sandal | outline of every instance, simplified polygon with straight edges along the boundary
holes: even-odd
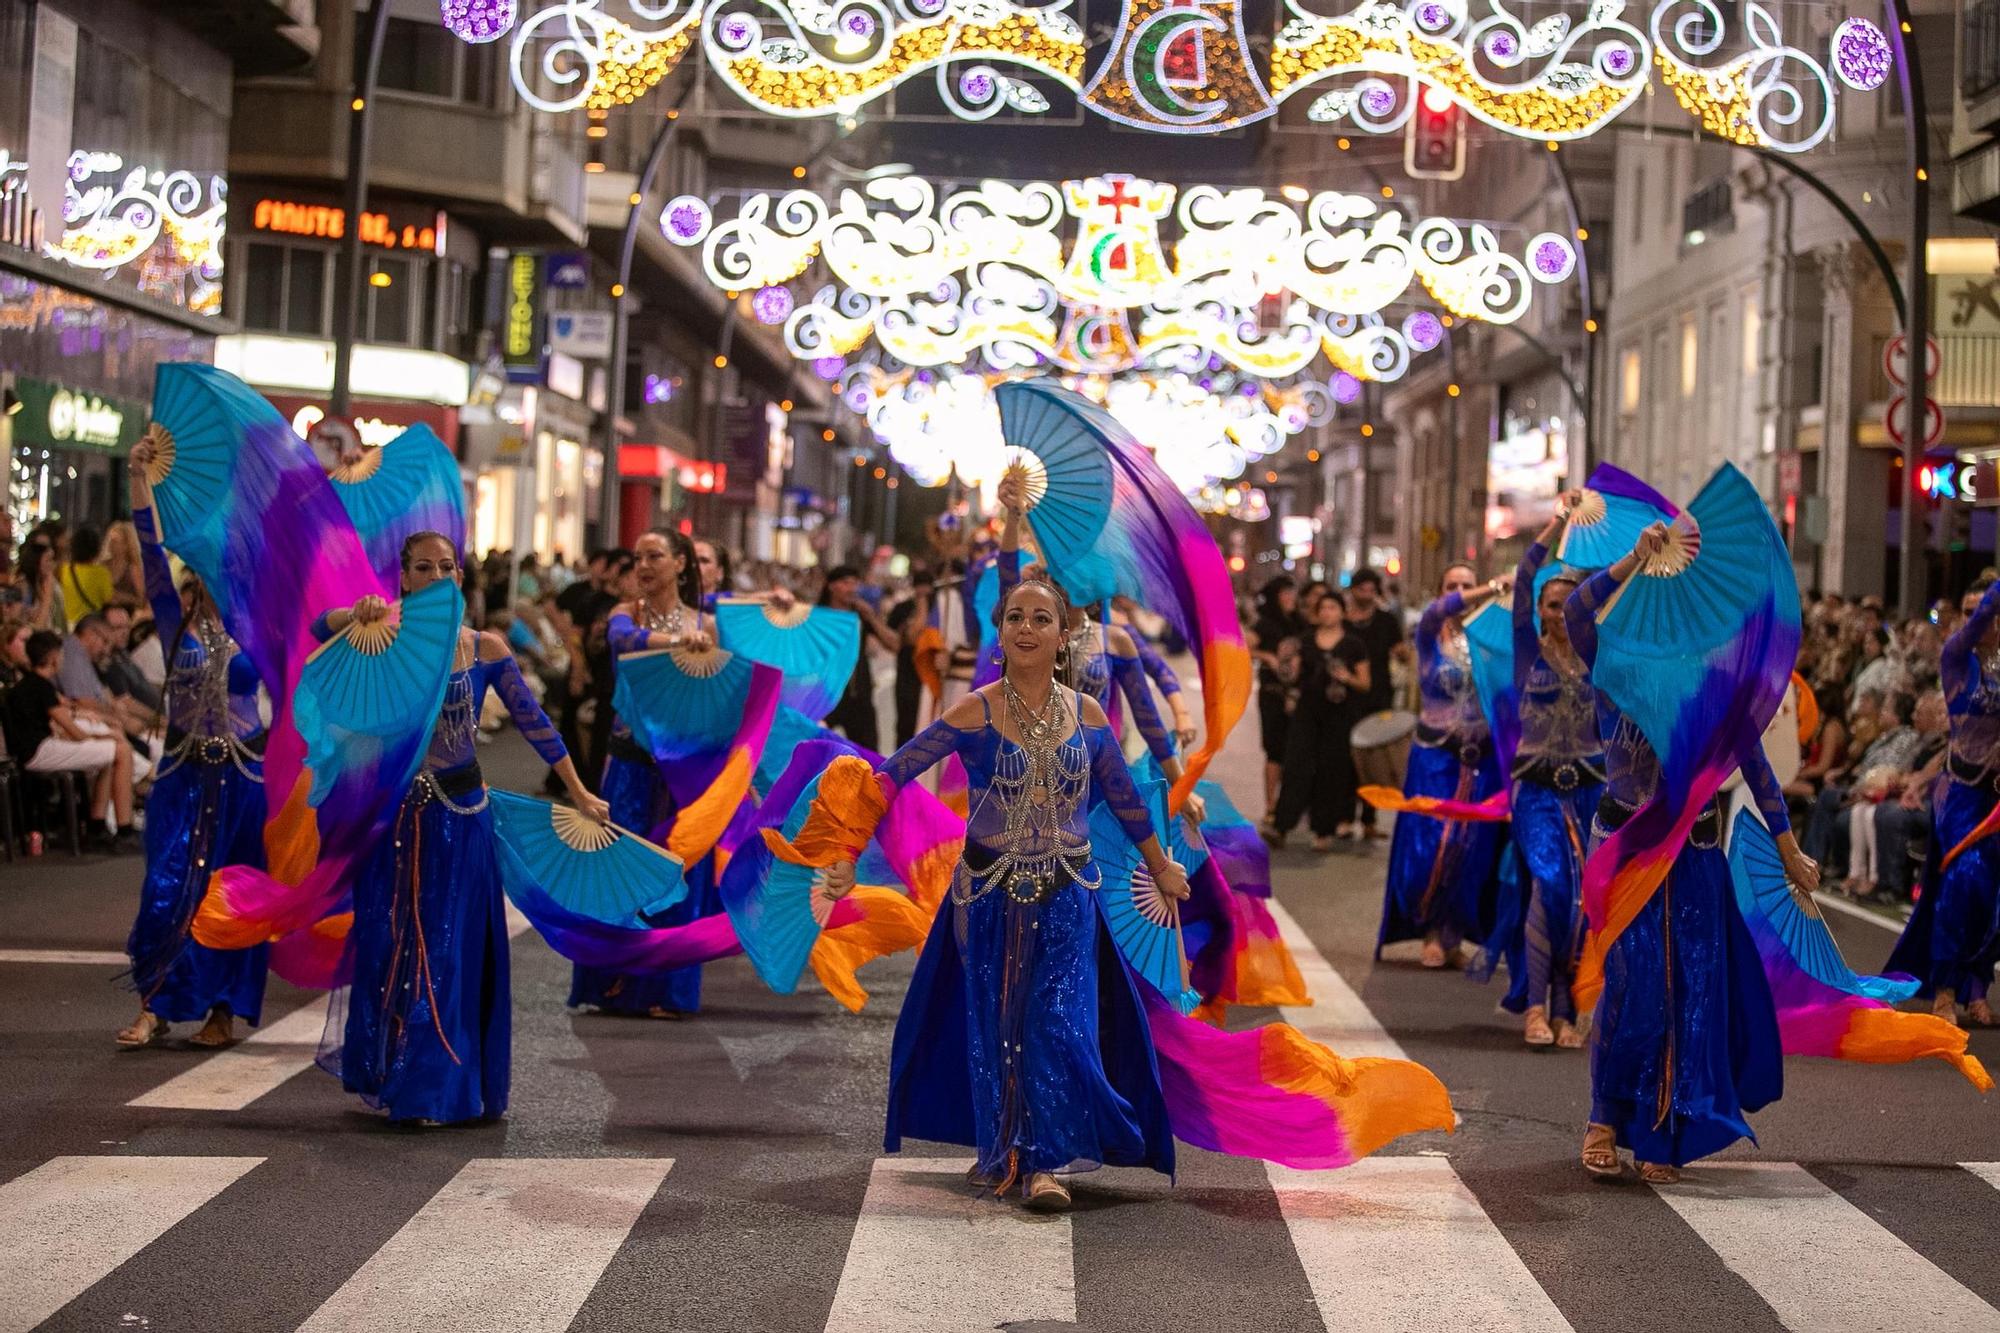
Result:
[[[123,1049],[139,1049],[156,1044],[168,1035],[169,1025],[150,1011],[142,1011],[136,1021],[116,1034],[116,1045]]]
[[[1533,1007],[1526,1012],[1524,1028],[1524,1041],[1530,1048],[1546,1048],[1555,1044],[1557,1037],[1550,1025],[1543,1008]]]
[[[1955,992],[1950,990],[1938,989],[1934,995],[1932,1015],[1956,1026],[1959,1026]]]
[[[1587,1126],[1581,1153],[1581,1161],[1588,1173],[1597,1179],[1616,1179],[1622,1176],[1623,1167],[1619,1156],[1614,1131],[1608,1126],[1592,1123]]]
[[[686,1014],[680,1011],[660,1006],[653,1006],[646,1012],[646,1017],[656,1020],[677,1022],[685,1019]]]
[[[1325,854],[1333,852],[1336,847],[1335,841],[1332,837],[1315,836],[1312,841],[1312,850],[1316,853]]]
[[[1441,969],[1446,965],[1447,955],[1442,945],[1436,939],[1424,941],[1420,962],[1423,967],[1429,969]]]
[[[1558,1021],[1555,1025],[1555,1044],[1558,1048],[1574,1050],[1582,1048],[1585,1038],[1584,1029],[1580,1024]]]
[[[233,1016],[226,1010],[219,1009],[212,1012],[202,1028],[198,1032],[187,1039],[189,1045],[206,1049],[218,1049],[236,1044],[237,1040],[234,1029]]]
[[[2000,1026],[2000,1022],[1987,1000],[1983,998],[1969,1003],[1966,1010],[1966,1018],[1969,1026],[1988,1029]]]
[[[1260,838],[1273,850],[1282,850],[1285,846],[1287,834],[1277,829],[1274,824],[1267,821],[1260,825],[1258,830]]]
[[[1030,1179],[1024,1204],[1029,1210],[1039,1212],[1055,1212],[1066,1211],[1071,1205],[1071,1195],[1069,1190],[1053,1173],[1037,1172]]]
[[[1657,1186],[1678,1184],[1682,1178],[1680,1170],[1670,1165],[1661,1163],[1638,1163],[1638,1172],[1641,1180],[1646,1184]]]
[[[1001,1184],[1002,1176],[997,1172],[983,1170],[976,1162],[966,1173],[966,1184],[984,1192],[995,1191]]]

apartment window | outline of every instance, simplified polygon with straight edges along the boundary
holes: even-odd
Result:
[[[1625,348],[1620,357],[1620,411],[1628,416],[1637,413],[1640,403],[1642,384],[1642,359],[1640,349],[1634,346]]]
[[[325,335],[330,251],[253,241],[245,247],[245,273],[240,283],[242,293],[242,321],[246,329],[317,337]]]
[[[1680,391],[1683,399],[1694,396],[1698,375],[1699,339],[1697,327],[1692,316],[1682,320],[1680,346]]]
[[[410,344],[414,339],[411,315],[422,303],[417,266],[407,259],[382,256],[370,257],[365,330],[365,340],[385,344]]]
[[[388,22],[378,75],[379,88],[491,106],[497,78],[497,53],[492,45],[467,46],[434,22],[391,17]],[[365,34],[357,34],[356,64],[357,70],[366,59]]]
[[[1758,293],[1754,290],[1745,294],[1742,304],[1742,349],[1741,368],[1743,377],[1747,380],[1754,380],[1759,373],[1761,354],[1761,304]]]

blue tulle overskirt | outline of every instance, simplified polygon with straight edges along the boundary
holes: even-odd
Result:
[[[651,974],[629,974],[578,965],[573,968],[572,988],[567,1002],[571,1007],[588,1006],[612,1013],[645,1015],[656,1009],[688,1013],[697,1012],[701,1007],[702,967],[694,966]],[[614,755],[607,762],[601,794],[611,808],[612,822],[661,842],[673,812],[672,800],[654,764]],[[711,856],[687,870],[688,895],[653,922],[658,927],[681,926],[723,910]]]
[[[885,1147],[896,1152],[905,1136],[974,1147],[982,1170],[997,1176],[1111,1165],[1149,1166],[1171,1176],[1175,1152],[1152,1041],[1135,986],[1102,923],[1096,895],[1069,882],[1040,904],[1019,904],[997,889],[963,906],[947,898],[924,948],[899,1017],[892,1054]]]
[[[1755,1138],[1745,1116],[1782,1095],[1782,1054],[1774,1002],[1756,948],[1736,905],[1726,856],[1719,848],[1688,845],[1680,852],[1664,884],[1609,949],[1592,1046],[1593,1122],[1609,1125],[1639,1161],[1679,1166],[1719,1151],[1741,1138]]]
[[[267,968],[267,946],[238,950],[213,950],[191,939],[190,928],[214,870],[228,865],[264,865],[263,829],[266,807],[263,787],[233,762],[214,764],[181,762],[156,779],[147,801],[145,838],[147,867],[138,911],[125,948],[132,961],[132,983],[148,1010],[167,1022],[200,1021],[219,1005],[254,1025],[260,1020]],[[244,761],[251,773],[261,772],[255,761]]]
[[[459,814],[435,800],[419,804],[410,798],[399,811],[392,835],[375,848],[356,881],[349,949],[353,982],[335,997],[319,1062],[347,1088],[394,1119],[453,1123],[500,1116],[507,1107],[510,1071],[511,1009],[508,943],[503,897],[489,813]]]
[[[1923,893],[1884,970],[1916,976],[1922,984],[1919,994],[1928,999],[1939,989],[1951,989],[1960,1005],[1986,997],[2000,956],[2000,836],[1987,836],[1969,846],[1946,868],[1940,869],[1942,858],[1982,823],[1997,800],[1991,788],[1978,788],[1955,780],[1948,782],[1933,815],[1933,832],[1923,879]]]
[[[1389,858],[1377,952],[1387,943],[1437,934],[1447,949],[1463,942],[1483,943],[1493,928],[1497,896],[1497,862],[1505,831],[1503,824],[1445,820],[1403,812],[1397,816]],[[1428,745],[1412,746],[1404,788],[1405,794],[1479,803],[1499,791],[1502,779],[1496,762],[1489,753],[1475,769],[1463,765],[1455,751]]]

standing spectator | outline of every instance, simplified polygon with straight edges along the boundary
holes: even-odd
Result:
[[[1872,690],[1886,694],[1902,685],[1900,663],[1889,652],[1890,636],[1887,630],[1878,625],[1863,632],[1859,659],[1853,675],[1852,686],[1855,690]]]
[[[1367,647],[1370,685],[1357,710],[1357,719],[1394,706],[1391,660],[1406,650],[1401,618],[1382,603],[1382,580],[1375,570],[1364,567],[1354,572],[1349,585],[1348,628]],[[1360,804],[1359,822],[1365,837],[1379,840],[1388,836],[1378,825],[1378,813],[1372,805]]]
[[[104,562],[111,576],[114,599],[131,599],[134,604],[145,604],[145,594],[139,541],[135,527],[130,520],[122,520],[112,524],[107,531],[104,543]]]
[[[609,614],[620,602],[637,599],[636,562],[632,552],[621,549],[611,552],[606,561],[604,590],[585,608],[586,616],[578,619],[584,645],[586,673],[585,692],[591,712],[582,772],[587,783],[601,783],[614,717],[615,676],[613,659],[606,636]]]
[[[896,713],[896,749],[908,743],[916,733],[923,710],[923,694],[926,676],[941,683],[941,673],[933,651],[929,654],[933,660],[925,661],[923,640],[932,626],[931,608],[934,595],[934,580],[927,569],[919,567],[911,569],[911,593],[890,610],[886,619],[887,626],[897,639],[894,697]]]
[[[869,644],[872,639],[892,654],[898,650],[898,642],[862,595],[860,571],[844,564],[829,571],[818,605],[854,612],[861,620],[862,632],[856,663],[843,697],[825,719],[825,725],[838,730],[856,744],[870,750],[879,750],[879,724],[874,696],[875,683],[869,657]]]
[[[1301,816],[1309,812],[1314,851],[1332,851],[1335,839],[1351,834],[1357,787],[1350,736],[1371,689],[1371,675],[1367,644],[1348,628],[1345,603],[1339,594],[1330,593],[1320,600],[1314,625],[1299,641],[1297,703],[1289,725],[1280,794],[1266,836],[1279,847]]]
[[[25,770],[37,773],[84,771],[90,773],[91,793],[90,817],[104,820],[107,849],[120,852],[135,850],[139,844],[132,830],[134,761],[132,750],[103,721],[75,711],[56,686],[62,647],[60,640],[48,630],[33,631],[24,648],[29,670],[7,694],[5,709],[6,734],[11,752],[21,757]]]
[[[72,538],[69,559],[57,566],[57,581],[62,591],[72,631],[86,616],[103,612],[113,600],[114,586],[111,571],[101,558],[103,550],[103,535],[94,527],[84,526],[78,528]]]
[[[1250,633],[1250,648],[1258,664],[1258,707],[1262,741],[1265,757],[1264,781],[1267,818],[1275,815],[1285,758],[1289,687],[1281,658],[1281,649],[1303,632],[1304,624],[1298,611],[1299,591],[1291,577],[1280,575],[1266,583],[1260,593],[1259,611]]]

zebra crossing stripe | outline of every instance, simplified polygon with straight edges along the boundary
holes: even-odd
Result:
[[[266,1159],[259,1157],[63,1156],[51,1160],[0,1187],[0,1249],[8,1258],[0,1268],[0,1333],[23,1333],[41,1323]]]
[[[978,1196],[962,1181],[971,1159],[891,1159],[876,1160],[826,1326],[826,1333],[974,1333],[1031,1321],[1076,1322],[1077,1311],[1071,1223],[1067,1216],[1027,1217],[1016,1205]]]
[[[1305,1172],[1274,1165],[1267,1169],[1323,1322],[1329,1330],[1442,1328],[1540,1333],[1568,1333],[1571,1327],[1447,1160],[1434,1157],[1374,1157],[1335,1172]],[[1460,1274],[1469,1280],[1438,1281],[1439,1274]]]
[[[127,1102],[128,1107],[216,1111],[240,1111],[313,1064],[326,1022],[329,1000],[322,994],[304,1006],[255,1031],[242,1043],[217,1053],[188,1068],[153,1089]]]
[[[560,1333],[569,1326],[672,1166],[671,1159],[587,1158],[473,1159],[304,1323],[299,1333],[346,1333],[358,1329],[409,1327],[432,1333]]]
[[[0,963],[30,963],[81,966],[128,966],[130,960],[124,952],[116,951],[9,948],[0,950]]]
[[[1313,1004],[1308,1007],[1281,1007],[1280,1016],[1304,1035],[1349,1058],[1371,1057],[1408,1059],[1404,1051],[1371,1012],[1361,998],[1324,957],[1301,926],[1274,897],[1267,902],[1284,944],[1290,949]]]
[[[2000,1313],[1794,1162],[1701,1166],[1678,1185],[1659,1188],[1658,1194],[1734,1272],[1743,1277],[1787,1329],[1813,1333],[1872,1333],[1893,1328],[1950,1329],[1957,1333],[2000,1333]]]
[[[2000,1162],[1960,1163],[1961,1168],[1979,1177],[1995,1188],[2000,1190]]]

